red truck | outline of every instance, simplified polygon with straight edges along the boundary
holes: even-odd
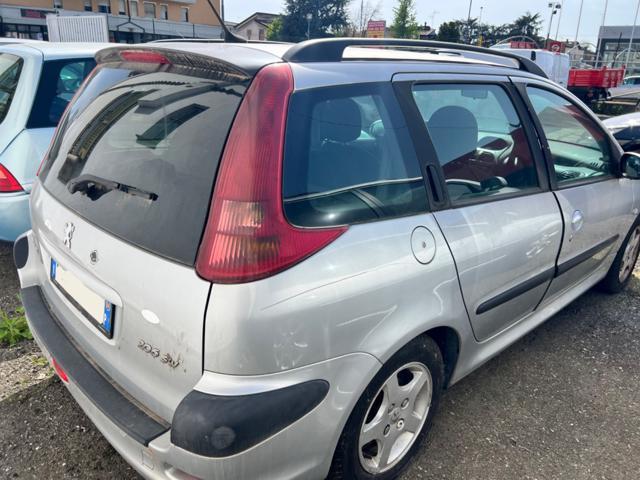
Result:
[[[608,89],[616,87],[622,83],[625,76],[625,68],[613,68],[604,67],[597,69],[588,69],[572,68],[569,72],[568,89],[582,100],[588,103],[606,98]]]

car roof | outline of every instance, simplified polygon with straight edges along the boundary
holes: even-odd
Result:
[[[112,46],[98,55],[98,60],[108,57],[107,53],[116,50],[125,49],[167,51],[204,55],[228,63],[250,74],[254,74],[265,65],[276,62],[287,61],[300,51],[300,45],[309,44],[315,41],[298,44],[267,42],[228,43],[218,40],[210,40],[190,41],[186,39],[177,41],[167,40],[141,44]],[[360,45],[348,46],[343,51],[342,59],[349,62],[366,61],[429,63],[433,65],[448,64],[483,66],[489,67],[492,73],[498,73],[497,69],[508,69],[511,73],[518,72],[518,62],[523,60],[503,57],[486,49],[475,49],[482,51],[461,53],[463,48],[474,48],[460,44],[460,51],[449,44],[446,50],[425,49],[421,51],[378,47],[374,44],[365,47]],[[328,60],[318,60],[319,64]],[[310,62],[302,60],[305,64]]]
[[[15,53],[25,55],[33,55],[40,56],[45,60],[50,60],[66,58],[87,57],[93,57],[99,51],[113,45],[108,43],[85,43],[63,42],[32,42],[28,43],[22,43],[0,44],[0,52]]]

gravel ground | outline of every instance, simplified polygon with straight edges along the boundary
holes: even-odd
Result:
[[[613,297],[591,291],[490,362],[446,392],[427,445],[403,479],[519,479],[639,479],[640,456],[640,272],[636,271],[630,290]],[[42,365],[37,349],[31,341],[12,349],[0,348],[0,478],[67,479],[135,479],[139,478],[97,432],[47,366]],[[17,307],[17,279],[13,273],[9,247],[0,244],[0,308],[11,310]]]

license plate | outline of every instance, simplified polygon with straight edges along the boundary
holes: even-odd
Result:
[[[51,280],[68,300],[103,334],[109,338],[113,337],[114,316],[115,306],[100,296],[90,289],[72,273],[66,270],[55,260],[51,258],[51,265],[50,276]]]

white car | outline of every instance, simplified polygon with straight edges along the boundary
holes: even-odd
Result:
[[[618,87],[610,88],[609,91],[609,97],[611,98],[627,96],[631,96],[636,97],[640,96],[640,75],[634,75],[625,77],[622,83]]]
[[[40,163],[48,147],[59,119],[69,102],[84,79],[92,70],[95,65],[94,54],[106,44],[86,44],[35,42],[4,44],[0,38],[0,240],[11,242],[30,228],[28,198]]]

